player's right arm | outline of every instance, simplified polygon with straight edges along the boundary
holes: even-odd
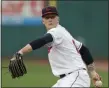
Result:
[[[48,43],[53,41],[52,35],[50,33],[46,33],[44,36],[37,39],[31,42],[24,47],[16,53],[14,55],[11,59],[8,67],[11,74],[12,78],[14,78],[22,76],[27,73],[27,71],[24,63],[23,62],[23,54],[30,52],[33,50],[35,50],[43,46]],[[16,69],[17,68],[19,69]]]
[[[24,47],[20,50],[17,52],[23,55],[24,54],[30,52],[39,48],[49,43],[53,43],[50,45],[56,45],[62,42],[63,39],[59,32],[54,29],[56,28],[53,28],[51,29],[43,36],[31,42]]]
[[[49,33],[45,34],[44,36],[37,39],[31,42],[18,51],[18,53],[22,54],[22,55],[37,49],[43,46],[48,43],[52,42],[53,40],[52,35]]]

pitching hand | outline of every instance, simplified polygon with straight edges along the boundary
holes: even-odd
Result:
[[[94,70],[91,74],[91,78],[94,86],[97,88],[101,88],[102,86],[101,76],[98,76],[100,75],[96,72]]]

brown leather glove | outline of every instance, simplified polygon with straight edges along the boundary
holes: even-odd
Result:
[[[21,54],[20,53],[16,53],[10,61],[9,66],[9,71],[11,74],[12,78],[14,78],[22,76],[27,73],[27,72],[24,62],[23,63],[23,58]]]

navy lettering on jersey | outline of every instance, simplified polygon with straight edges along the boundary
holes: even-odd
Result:
[[[49,47],[48,50],[48,52],[49,54],[52,47]]]

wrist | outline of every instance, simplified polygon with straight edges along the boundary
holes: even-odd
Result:
[[[96,75],[95,64],[93,63],[91,64],[90,64],[87,66],[89,74],[90,74],[91,78],[92,78]]]
[[[91,78],[95,78],[97,73],[96,72],[95,70],[91,71],[90,70],[90,74]]]
[[[21,50],[17,52],[20,53],[22,56],[23,54],[23,53]]]

